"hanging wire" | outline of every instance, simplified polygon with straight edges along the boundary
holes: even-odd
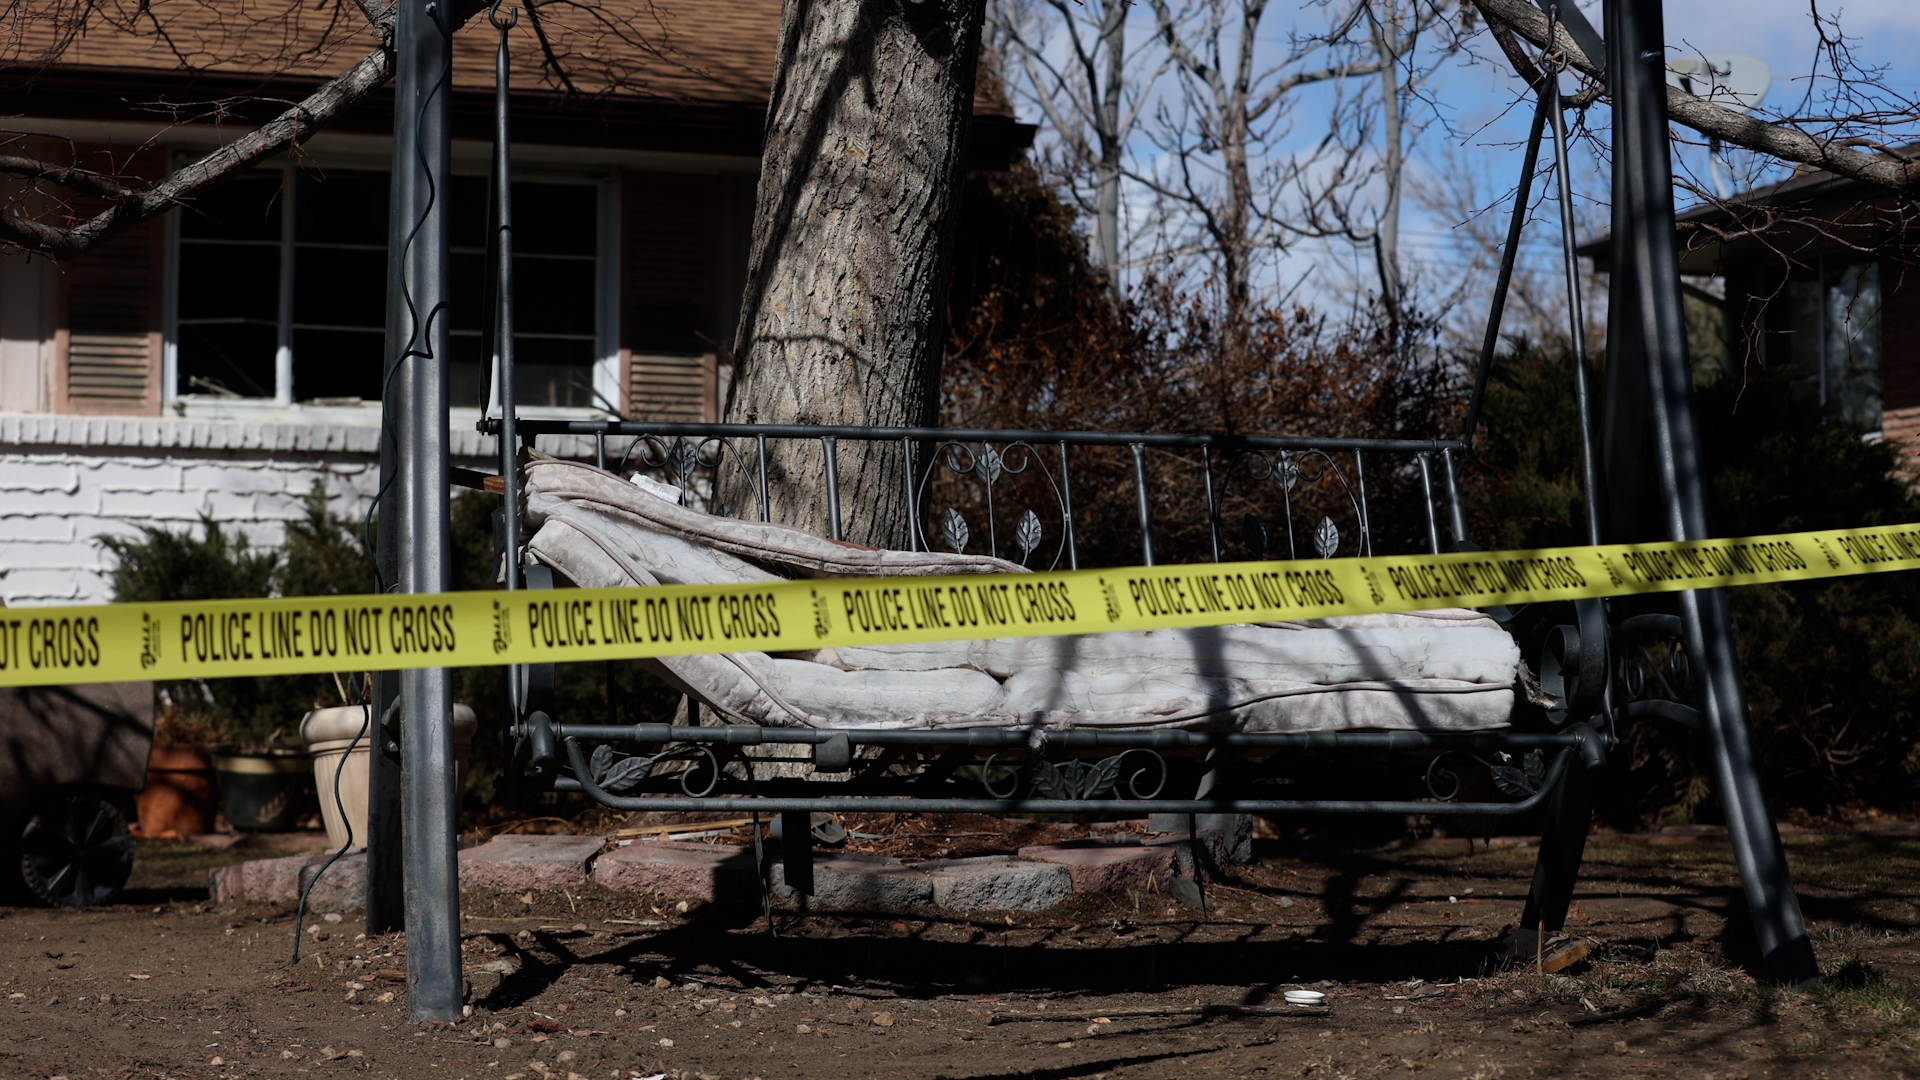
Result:
[[[408,338],[383,378],[381,397],[381,431],[397,462],[401,449],[391,410],[393,379],[411,358],[432,359],[432,322],[447,311],[445,298],[435,303],[423,320],[405,274],[406,258],[429,219],[440,195],[426,153],[416,137],[414,150],[418,165],[426,179],[427,197],[404,241],[395,264],[401,269],[396,275],[400,299],[406,311]],[[452,30],[439,3],[429,3],[425,10],[444,40],[446,59],[430,90],[422,97],[413,122],[416,133],[424,127],[425,115],[435,98],[450,88],[452,63]],[[384,476],[364,515],[361,538],[364,555],[372,567],[377,592],[388,591],[375,546],[374,529],[377,511],[401,471],[396,468]],[[352,831],[349,823],[347,842],[317,869],[299,896],[292,964],[299,962],[301,924],[309,895],[322,876],[352,845]],[[349,756],[371,727],[373,688],[369,679],[364,724],[347,750]],[[346,817],[340,791],[345,756],[334,775],[333,794],[344,821]],[[400,709],[397,697],[388,707],[382,725]]]
[[[1489,374],[1499,338],[1501,323],[1529,202],[1547,110],[1545,95],[1537,99],[1509,221],[1507,236],[1476,368],[1475,377],[1462,439],[1471,448],[1480,421]]]
[[[422,319],[404,270],[408,254],[431,216],[439,194],[426,153],[416,137],[414,149],[418,164],[426,179],[427,197],[404,241],[397,263],[401,271],[395,276],[408,322],[408,339],[384,377],[381,394],[382,434],[397,460],[401,450],[391,411],[392,385],[394,378],[410,358],[433,359],[431,331],[433,321],[445,312],[447,305],[443,297]],[[447,59],[429,92],[423,95],[413,123],[416,132],[424,128],[425,115],[435,98],[448,89],[451,81],[451,30],[438,4],[428,4],[426,10],[447,45]],[[362,548],[373,568],[377,592],[388,591],[375,550],[373,533],[376,511],[399,474],[396,468],[382,482],[363,517]]]
[[[294,942],[290,966],[296,969],[300,959],[301,935],[310,895],[324,873],[352,849],[355,839],[351,820],[345,807],[341,791],[344,768],[362,740],[368,737],[372,725],[371,721],[373,706],[370,700],[362,703],[363,717],[362,725],[341,756],[334,772],[332,790],[337,812],[346,832],[346,837],[340,849],[334,852],[314,873],[300,892],[297,905]],[[388,717],[399,708],[398,699],[388,708]],[[371,692],[370,684],[366,689]]]
[[[1580,283],[1565,119],[1558,79],[1568,66],[1568,58],[1564,49],[1552,49],[1541,58],[1544,75],[1543,100],[1551,125],[1560,211],[1563,264],[1566,283],[1584,509],[1588,543],[1597,545],[1602,542],[1601,497],[1594,443],[1584,309]],[[1548,6],[1548,43],[1554,42],[1559,16],[1558,4]]]

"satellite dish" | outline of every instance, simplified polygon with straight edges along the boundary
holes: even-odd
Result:
[[[1770,89],[1771,75],[1767,65],[1758,58],[1744,54],[1712,52],[1676,57],[1667,64],[1666,81],[1688,93],[1740,111],[1752,110]]]

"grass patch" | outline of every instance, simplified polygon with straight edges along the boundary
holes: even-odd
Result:
[[[1920,1027],[1920,995],[1907,983],[1890,979],[1870,963],[1855,954],[1828,966],[1824,974],[1822,987],[1812,998],[1830,1020],[1849,1014],[1873,1016],[1889,1026],[1910,1030]]]

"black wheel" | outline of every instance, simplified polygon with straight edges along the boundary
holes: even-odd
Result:
[[[109,802],[89,794],[61,794],[47,799],[25,826],[19,839],[21,875],[29,889],[42,900],[54,906],[84,907],[109,902],[128,881],[133,863],[133,840],[123,815]]]

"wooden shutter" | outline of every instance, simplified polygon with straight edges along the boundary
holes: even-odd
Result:
[[[56,341],[60,362],[56,411],[80,413],[156,414],[159,410],[161,396],[161,293],[163,273],[162,222],[152,219],[62,266],[62,318]],[[136,156],[122,171],[151,173],[159,165],[157,153]]]
[[[631,353],[627,365],[629,382],[628,397],[630,417],[634,419],[680,422],[698,422],[716,419],[716,356],[711,353],[698,356],[650,355]]]
[[[714,178],[695,174],[627,173],[623,183],[622,334],[628,416],[637,419],[696,422],[715,418],[714,391],[717,280]]]

